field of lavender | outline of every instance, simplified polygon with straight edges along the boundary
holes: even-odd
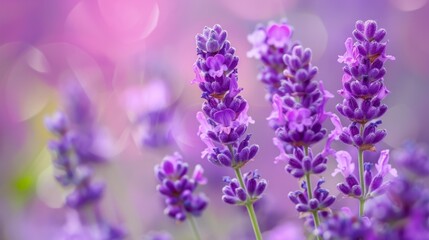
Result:
[[[429,136],[427,103],[429,50],[429,5],[427,0],[346,1],[250,0],[219,1],[111,0],[34,0],[0,1],[0,127],[0,240],[113,240],[117,239],[168,240],[297,240],[312,239],[429,240]]]

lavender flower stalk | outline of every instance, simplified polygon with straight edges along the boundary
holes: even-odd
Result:
[[[311,65],[311,50],[290,42],[290,26],[283,22],[270,24],[265,28],[260,26],[249,38],[253,44],[253,48],[248,54],[261,60],[265,65],[261,72],[260,76],[266,76],[265,72],[274,70],[278,73],[275,78],[270,78],[272,83],[268,89],[273,108],[272,114],[268,119],[271,127],[275,130],[276,137],[272,140],[280,151],[280,155],[276,158],[276,162],[283,161],[287,163],[286,171],[298,179],[304,178],[302,185],[303,191],[296,191],[289,194],[290,200],[296,204],[296,210],[301,213],[309,213],[312,217],[312,221],[315,228],[319,226],[319,213],[327,212],[329,207],[335,200],[334,196],[329,195],[329,191],[321,187],[323,180],[319,181],[316,188],[312,191],[311,174],[321,174],[326,170],[327,156],[332,153],[329,143],[337,136],[336,132],[332,133],[323,152],[314,155],[310,147],[324,138],[326,131],[321,125],[328,116],[335,118],[334,114],[324,112],[325,103],[332,95],[323,88],[322,82],[317,82],[313,80],[317,72],[317,68]],[[255,36],[262,36],[259,41],[255,41]]]
[[[246,206],[257,240],[262,239],[261,234],[254,210],[253,203],[259,199],[265,189],[266,181],[262,179],[254,172],[246,174],[244,181],[241,171],[242,167],[254,158],[259,148],[257,144],[250,145],[251,134],[245,134],[249,123],[253,123],[252,119],[247,115],[248,105],[245,99],[238,94],[243,90],[238,87],[238,78],[237,70],[238,58],[235,54],[235,50],[227,39],[227,33],[218,24],[211,28],[205,27],[202,34],[196,36],[198,58],[194,66],[196,77],[192,82],[198,84],[203,93],[201,97],[205,100],[202,107],[203,112],[197,112],[197,118],[200,123],[199,135],[207,147],[201,155],[216,165],[230,167],[235,170],[236,178],[226,180],[228,185],[223,190],[224,194],[223,199],[226,203]]]
[[[207,199],[204,194],[196,195],[194,192],[199,185],[206,184],[207,180],[203,175],[204,171],[200,164],[195,166],[193,174],[191,178],[186,175],[188,171],[188,164],[183,161],[181,154],[176,153],[171,156],[166,156],[161,164],[155,166],[155,175],[160,183],[157,187],[157,190],[166,197],[165,202],[167,206],[164,210],[165,214],[178,221],[184,222],[188,218],[197,239],[201,239],[192,217],[197,217],[201,215],[203,211],[207,206]]]
[[[72,85],[67,89],[66,96],[66,108],[65,112],[57,112],[51,117],[45,120],[46,127],[54,134],[59,138],[59,139],[50,141],[48,145],[54,157],[53,162],[57,172],[55,178],[64,187],[73,187],[73,191],[67,196],[66,201],[67,206],[74,209],[78,212],[81,222],[88,227],[98,230],[89,232],[93,234],[90,238],[107,240],[114,239],[122,239],[126,236],[122,230],[108,224],[101,214],[99,207],[99,203],[103,195],[104,189],[104,184],[93,180],[94,165],[105,163],[107,161],[100,152],[96,142],[98,137],[93,116],[93,111],[90,100],[80,87],[76,85]],[[88,213],[93,214],[89,218]]]
[[[360,215],[364,215],[364,205],[371,190],[369,184],[365,182],[368,170],[365,170],[365,166],[363,156],[364,151],[376,151],[375,145],[383,139],[387,134],[386,130],[379,130],[378,127],[382,122],[378,120],[387,110],[387,106],[381,102],[389,92],[385,86],[383,78],[386,72],[384,64],[388,59],[393,60],[392,56],[386,55],[385,51],[387,43],[382,42],[386,34],[385,30],[377,27],[376,21],[369,20],[365,22],[361,21],[356,21],[356,28],[353,32],[355,43],[350,37],[346,41],[346,53],[338,58],[338,61],[345,64],[343,79],[343,88],[337,92],[344,98],[343,104],[337,104],[337,109],[341,114],[349,119],[351,123],[348,127],[344,128],[339,138],[345,143],[355,146],[358,150],[359,154],[358,159],[359,179],[360,189],[355,188],[357,192],[353,194],[360,199]]]

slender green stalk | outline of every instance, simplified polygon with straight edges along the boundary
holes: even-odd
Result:
[[[305,175],[305,179],[307,187],[307,191],[309,199],[309,200],[313,198],[313,196],[311,184],[310,174],[308,173],[306,174]]]
[[[257,219],[256,215],[254,210],[253,203],[249,202],[245,204],[245,205],[247,209],[251,222],[254,232],[255,236],[257,240],[262,240],[262,236]],[[247,192],[242,176],[241,171],[239,168],[235,168],[235,173],[239,181],[241,187]]]
[[[311,185],[311,181],[310,174],[308,173],[306,174],[305,175],[305,179],[307,188],[307,192],[309,200],[313,198],[313,194]],[[312,213],[314,221],[315,227],[316,229],[320,224],[320,222],[319,217],[317,211],[313,211]],[[304,147],[305,155],[307,156],[308,154],[308,146]],[[317,236],[317,239],[321,239],[320,236]]]
[[[201,236],[200,235],[196,224],[194,218],[190,213],[188,216],[188,219],[193,232],[196,240],[201,240]]]
[[[250,218],[255,235],[256,239],[258,240],[262,240],[262,236],[257,219],[254,209],[253,203],[248,203],[250,204],[246,204],[246,207]]]
[[[366,192],[364,180],[364,165],[363,150],[359,150],[358,163],[359,161],[359,176],[360,184],[362,191],[362,196],[358,199],[360,200],[359,209],[359,216],[363,216],[364,214],[365,196]]]
[[[309,199],[312,199],[313,197],[312,189],[311,184],[310,174],[306,173],[308,174],[305,174],[305,179],[307,187],[307,191]],[[320,224],[319,215],[318,217],[317,209],[316,211],[312,211],[313,218],[314,220],[315,228],[318,228]],[[320,236],[317,236],[317,239],[321,240]]]
[[[359,199],[359,216],[363,216],[364,214],[365,196],[366,192],[364,178],[364,163],[363,150],[359,149],[358,157],[359,171],[359,177],[362,194],[360,198]],[[365,124],[361,124],[360,127],[360,135],[363,136],[363,133],[365,128]]]

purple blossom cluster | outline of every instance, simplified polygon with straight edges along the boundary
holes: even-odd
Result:
[[[125,236],[124,232],[119,228],[109,225],[102,216],[98,206],[103,194],[105,186],[103,182],[97,182],[93,180],[94,165],[105,163],[106,159],[102,154],[98,142],[97,128],[95,123],[93,109],[90,100],[81,87],[77,85],[71,85],[66,89],[65,96],[65,112],[57,112],[51,117],[46,118],[45,123],[47,129],[57,136],[57,139],[49,142],[48,146],[53,155],[53,162],[56,172],[55,179],[64,187],[72,187],[73,191],[66,197],[66,205],[74,209],[79,213],[80,221],[89,225],[93,225],[97,226],[98,231],[94,232],[92,237],[105,240],[116,239],[123,239]],[[91,209],[93,217],[88,217],[84,209]],[[95,219],[93,223],[91,219]]]
[[[260,198],[266,186],[266,181],[260,178],[256,172],[246,174],[243,182],[243,176],[240,169],[256,156],[259,148],[257,144],[250,144],[251,135],[246,133],[248,125],[254,122],[247,113],[249,107],[247,101],[239,94],[242,90],[238,85],[238,75],[237,66],[239,58],[235,55],[235,50],[227,39],[227,32],[216,24],[213,28],[205,27],[202,34],[197,34],[196,41],[198,59],[194,65],[194,70],[196,77],[192,82],[198,84],[204,100],[202,111],[197,113],[197,118],[200,124],[198,135],[207,146],[201,155],[216,165],[230,167],[234,169],[237,178],[227,181],[227,185],[224,189],[223,200],[227,203],[246,206],[254,229],[256,238],[261,239],[261,235],[254,211],[253,202]]]
[[[371,224],[369,219],[365,217],[362,218],[353,214],[349,208],[344,208],[339,211],[333,214],[326,218],[324,218],[320,226],[317,230],[322,239],[327,240],[348,240],[369,239],[371,231]]]
[[[167,107],[142,114],[137,120],[137,124],[143,126],[145,131],[140,141],[145,146],[153,148],[164,147],[169,145],[173,143],[174,141],[171,130],[169,124],[172,119],[172,108]]]
[[[244,205],[250,203],[254,203],[262,197],[262,193],[264,192],[267,185],[267,181],[265,179],[261,179],[260,175],[258,174],[257,170],[253,170],[244,174],[244,182],[245,188],[241,187],[239,181],[236,177],[232,179],[229,177],[225,177],[224,180],[228,185],[224,186],[222,190],[223,194],[222,199],[225,203],[236,205]]]
[[[343,88],[337,92],[344,98],[343,103],[336,106],[339,113],[349,119],[351,123],[343,132],[339,137],[344,143],[352,145],[363,151],[368,150],[375,151],[375,145],[383,139],[386,135],[386,130],[379,130],[377,129],[381,122],[377,120],[387,111],[387,106],[381,102],[389,92],[385,86],[383,78],[386,72],[383,64],[388,60],[392,60],[395,58],[385,53],[387,42],[382,42],[387,32],[382,28],[378,28],[375,21],[369,20],[365,22],[361,21],[357,21],[353,35],[356,41],[351,38],[346,39],[346,51],[343,56],[339,56],[338,61],[345,64],[343,79]]]
[[[384,28],[378,28],[376,21],[369,20],[367,21],[357,21],[353,33],[356,42],[351,38],[347,39],[345,44],[346,48],[344,55],[338,57],[338,61],[345,64],[344,69],[344,74],[342,79],[343,88],[337,92],[344,98],[343,103],[337,105],[337,109],[339,113],[350,120],[350,125],[342,129],[339,139],[344,143],[352,145],[358,149],[359,180],[353,175],[354,165],[349,154],[343,151],[337,153],[338,170],[335,172],[341,172],[345,178],[346,182],[338,184],[338,189],[345,194],[359,199],[360,203],[360,215],[364,215],[364,209],[365,201],[370,198],[379,194],[388,183],[385,176],[389,173],[395,177],[397,172],[388,165],[389,155],[389,151],[385,150],[381,152],[379,161],[376,165],[377,173],[374,177],[371,171],[372,165],[364,162],[364,151],[376,151],[375,145],[381,141],[386,135],[388,131],[377,129],[381,122],[379,119],[387,110],[387,106],[381,102],[389,92],[386,87],[383,78],[386,72],[384,64],[387,60],[392,60],[395,58],[386,54],[386,48],[387,42],[383,42],[386,32]]]
[[[292,49],[290,53],[284,55],[283,59],[286,65],[280,93],[273,96],[273,110],[271,115],[268,119],[274,127],[276,136],[278,140],[275,144],[281,143],[292,146],[292,148],[303,148],[308,147],[322,140],[327,133],[326,129],[322,127],[322,124],[327,118],[329,114],[324,111],[324,107],[328,98],[333,97],[330,93],[324,90],[322,82],[317,82],[313,79],[317,72],[317,67],[311,66],[311,50],[307,48],[305,49],[300,45],[295,45]]]
[[[338,163],[337,167],[332,175],[334,176],[338,173],[342,174],[345,180],[345,182],[337,184],[337,187],[342,193],[351,197],[368,199],[379,195],[384,192],[385,188],[390,182],[387,177],[389,175],[396,177],[398,172],[388,163],[389,159],[389,150],[383,150],[380,155],[378,162],[375,166],[377,173],[373,176],[371,163],[364,163],[364,179],[365,193],[359,183],[359,181],[354,174],[355,165],[352,160],[352,158],[348,152],[344,151],[338,151],[335,155]]]
[[[270,22],[268,26],[258,25],[253,33],[248,36],[248,40],[252,45],[252,49],[246,54],[250,58],[254,58],[261,61],[263,65],[260,70],[257,78],[264,84],[267,89],[267,93],[266,98],[270,101],[272,101],[273,95],[279,93],[279,89],[283,83],[281,81],[284,77],[283,72],[286,66],[283,60],[283,56],[290,51],[293,45],[291,39],[293,32],[293,28],[288,24],[286,20],[283,20],[279,22]]]
[[[197,195],[194,192],[199,185],[206,184],[207,180],[203,175],[204,171],[200,164],[195,166],[192,177],[187,177],[188,169],[188,163],[184,162],[181,155],[176,152],[175,154],[164,158],[161,164],[155,166],[155,175],[160,183],[157,187],[157,189],[165,198],[166,209],[164,210],[165,214],[178,221],[185,221],[189,215],[196,216],[200,216],[205,208],[207,207],[208,201],[204,194],[201,193]]]

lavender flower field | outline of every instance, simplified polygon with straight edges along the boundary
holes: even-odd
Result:
[[[429,240],[429,114],[426,97],[429,90],[429,4],[427,0],[346,1],[250,0],[219,1],[113,0],[16,0],[0,0],[0,220],[0,240],[303,240]]]

